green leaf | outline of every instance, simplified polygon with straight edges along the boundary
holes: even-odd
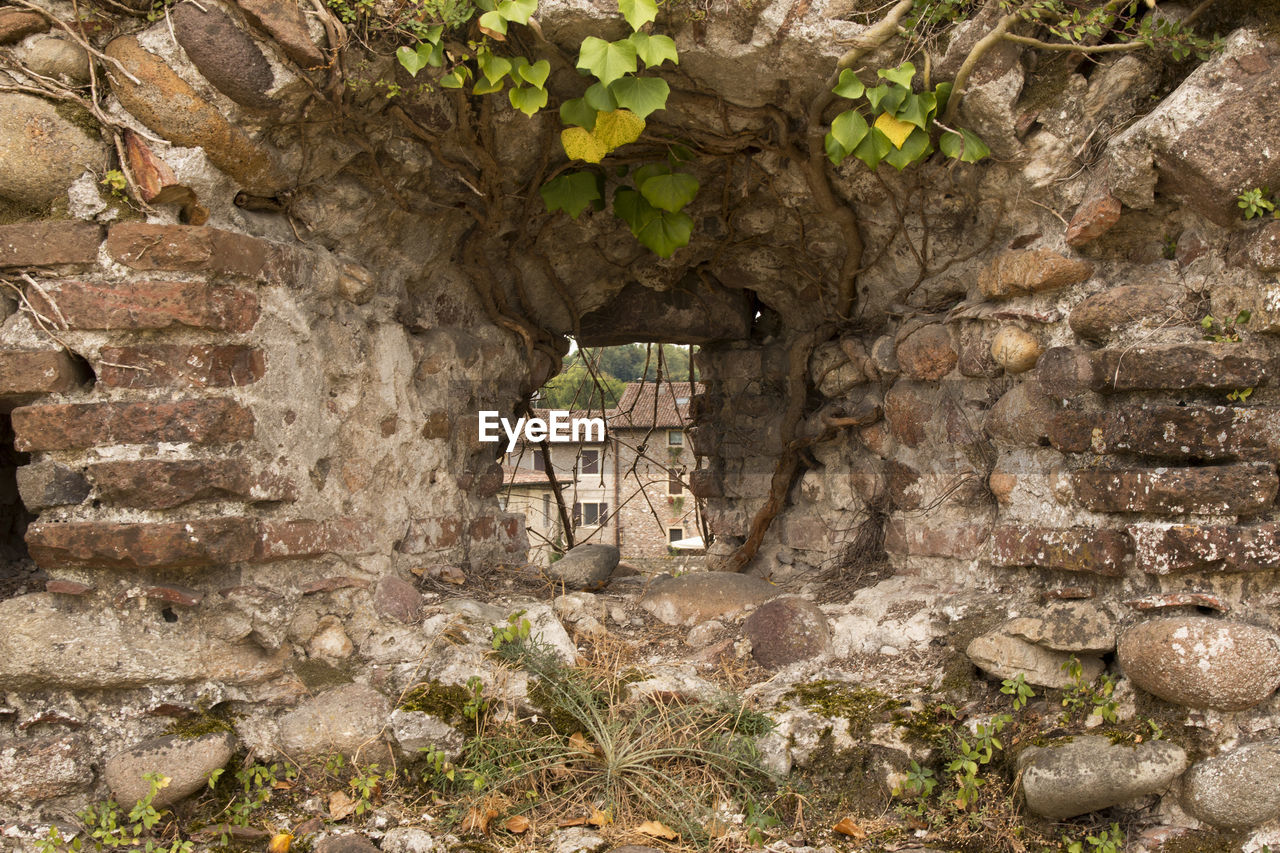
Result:
[[[899,120],[913,125],[922,130],[926,130],[931,113],[936,104],[936,98],[931,92],[918,95],[914,94],[909,95],[894,115]]]
[[[479,27],[485,34],[490,36],[499,40],[504,40],[507,32],[507,19],[503,18],[499,12],[495,10],[483,13],[480,17],[478,23]]]
[[[939,141],[939,147],[946,156],[970,163],[975,163],[990,155],[990,150],[980,137],[966,129],[961,129],[959,133],[948,131],[944,132]]]
[[[833,165],[838,165],[852,152],[840,143],[830,131],[825,136],[824,140],[826,153]]]
[[[658,8],[655,0],[619,0],[619,9],[633,30],[639,30],[643,25],[656,19]]]
[[[642,181],[637,174],[637,185],[644,198],[656,207],[669,212],[677,212],[690,203],[696,197],[699,187],[699,182],[694,176],[684,173],[670,173],[663,175],[655,175]]]
[[[472,89],[472,95],[482,95],[494,93],[502,91],[504,85],[502,81],[492,82],[478,78]]]
[[[840,74],[838,83],[832,91],[838,95],[850,99],[860,98],[866,91],[866,87],[851,69],[843,69]]]
[[[428,64],[428,59],[432,46],[426,43],[421,43],[417,49],[406,46],[402,46],[396,50],[396,57],[399,62],[413,77]],[[425,56],[423,52],[424,47],[427,52]]]
[[[882,159],[888,155],[894,148],[893,144],[885,134],[876,128],[871,128],[869,132],[852,152],[854,156],[861,160],[870,168],[874,170]]]
[[[575,98],[562,103],[559,110],[562,123],[569,125],[575,125],[590,130],[594,129],[597,111],[588,106],[584,98]]]
[[[665,107],[670,91],[668,84],[662,78],[625,76],[615,81],[608,88],[620,107],[628,109],[641,118],[645,118],[651,113]]]
[[[635,45],[627,40],[607,42],[597,37],[590,36],[582,41],[577,67],[591,72],[606,86],[626,74],[633,73],[637,70],[637,55]]]
[[[500,83],[503,77],[512,71],[512,63],[508,59],[498,56],[486,50],[479,53],[477,59],[479,68],[489,83],[494,84]]]
[[[934,93],[936,97],[936,105],[935,114],[945,111],[946,106],[954,85],[950,82],[944,82],[938,84],[935,88]]]
[[[468,74],[465,66],[460,66],[441,78],[440,82],[441,88],[454,89],[459,89],[463,87]]]
[[[649,67],[657,66],[668,60],[675,64],[679,62],[676,44],[670,37],[662,35],[651,35],[641,32],[635,32],[628,38],[635,46],[639,58]]]
[[[545,60],[540,60],[530,65],[525,65],[519,68],[518,72],[521,79],[530,85],[536,88],[543,88],[546,81],[549,75],[550,67],[549,61]]]
[[[598,82],[587,89],[584,95],[584,100],[587,106],[598,112],[611,112],[618,108],[618,103],[607,86]]]
[[[513,21],[522,25],[527,25],[529,19],[536,10],[538,5],[538,0],[501,0],[496,9],[497,13],[507,21]]]
[[[880,69],[877,73],[879,77],[889,80],[899,86],[910,89],[912,80],[916,72],[915,66],[909,62],[905,62],[894,69]]]
[[[444,25],[434,25],[427,28],[423,36],[424,40],[434,45],[439,44],[440,38],[444,29]]]
[[[665,163],[651,163],[637,168],[633,180],[637,187],[654,176],[670,175],[672,171],[671,167]]]
[[[628,224],[633,234],[638,236],[640,230],[659,213],[638,191],[625,187],[621,187],[615,192],[613,206],[614,214]]]
[[[589,206],[595,206],[598,210],[604,206],[599,176],[589,171],[568,172],[551,180],[541,187],[540,192],[548,212],[562,210],[575,219]]]
[[[645,224],[635,236],[644,245],[663,258],[671,257],[676,250],[688,245],[692,233],[693,221],[689,215],[683,212],[658,211],[656,215]]]
[[[856,148],[868,131],[868,126],[864,118],[855,110],[848,110],[838,115],[832,123],[831,133],[846,153]]]
[[[513,107],[530,117],[546,106],[548,99],[548,94],[545,89],[528,86],[514,87],[509,90],[509,99]]]
[[[918,128],[913,130],[900,148],[894,148],[882,160],[901,171],[927,154],[930,147],[929,134]]]

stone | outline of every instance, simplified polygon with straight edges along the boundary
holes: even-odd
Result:
[[[1209,708],[1228,711],[1249,708],[1267,699],[1280,685],[1280,636],[1268,630],[1236,621],[1187,616],[1157,618],[1136,624],[1122,634],[1118,647],[1118,661],[1124,672],[1136,686],[1171,703],[1193,708]]]
[[[1061,571],[1082,572],[1115,577],[1121,577],[1133,551],[1133,543],[1120,531],[1089,528],[1054,528],[1007,525],[996,528],[992,534],[992,562],[994,566],[1009,567],[1027,566]]]
[[[265,358],[261,349],[237,345],[171,345],[153,344],[144,346],[104,347],[100,350],[98,376],[99,383],[109,387],[130,388],[185,387],[197,388],[214,387],[239,387],[252,384],[262,378],[265,371]]]
[[[1014,619],[1003,625],[1003,631],[1049,649],[1068,653],[1100,655],[1112,652],[1116,648],[1117,623],[1113,614],[1093,603],[1076,601],[1048,605],[1038,615]]]
[[[308,519],[261,519],[257,526],[257,539],[253,560],[257,562],[268,562],[308,557],[317,557],[326,554],[368,554],[374,546],[372,525],[367,519],[351,517],[322,520]]]
[[[1010,374],[1022,373],[1034,368],[1043,349],[1035,336],[1017,326],[1005,326],[1000,329],[992,339],[991,348],[992,359]]]
[[[744,621],[742,629],[745,637],[751,641],[752,655],[758,664],[769,669],[775,669],[820,656],[830,649],[831,632],[826,615],[813,603],[798,596],[785,596],[768,601],[761,605]]]
[[[894,383],[884,397],[884,416],[894,437],[907,447],[913,448],[925,441],[928,425],[937,413],[936,396],[934,389],[919,382],[903,380]]]
[[[33,593],[0,601],[0,623],[7,627],[0,635],[0,690],[121,689],[171,684],[254,684],[280,677],[285,653],[268,655],[253,643],[228,643],[215,639],[184,618],[172,623],[157,619],[141,631],[137,622],[125,619],[113,608],[69,608],[51,593]]]
[[[1090,351],[1080,347],[1051,347],[1041,355],[1036,372],[1041,391],[1049,399],[1068,402],[1084,397],[1095,387],[1095,370]]]
[[[247,460],[235,459],[186,460],[143,460],[94,463],[85,470],[101,501],[117,506],[154,509],[168,509],[201,500],[241,500],[253,503],[293,500],[296,491],[288,480],[273,473],[257,470]]]
[[[354,650],[352,642],[338,619],[332,616],[326,616],[321,621],[321,627],[307,642],[307,653],[309,658],[319,658],[332,663],[349,658]]]
[[[1273,783],[1280,775],[1280,743],[1275,740],[1245,745],[1219,756],[1203,760],[1192,767],[1182,777],[1180,801],[1186,811],[1198,820],[1215,827],[1230,829],[1256,826],[1280,817],[1280,787]]]
[[[1280,222],[1271,221],[1265,223],[1249,234],[1243,246],[1242,255],[1247,261],[1258,270],[1264,272],[1280,272]]]
[[[23,267],[96,264],[98,258],[98,250],[103,237],[103,228],[91,223],[58,221],[54,222],[32,222],[0,225],[0,267],[11,266]]]
[[[288,185],[288,179],[276,164],[272,153],[264,146],[254,141],[241,129],[228,121],[214,105],[205,100],[158,57],[144,49],[135,36],[121,36],[110,42],[103,51],[142,83],[134,83],[113,66],[107,66],[107,74],[113,92],[125,109],[158,135],[177,146],[203,148],[211,163],[251,192],[271,195]]]
[[[280,744],[286,753],[299,757],[321,757],[336,753],[351,757],[359,755],[361,762],[368,761],[370,755],[378,753],[381,745],[381,733],[391,711],[389,703],[381,693],[365,685],[349,684],[324,692],[305,701],[281,717],[279,722]]]
[[[380,853],[379,848],[366,837],[357,833],[337,836],[331,836],[319,841],[313,849],[315,853]]]
[[[618,564],[620,556],[618,548],[611,545],[590,543],[576,546],[568,551],[561,559],[550,564],[545,571],[546,575],[555,582],[569,589],[580,590],[592,590],[601,588],[606,584]]]
[[[161,225],[137,222],[124,222],[111,226],[105,244],[106,252],[118,262],[138,271],[163,270],[212,273],[241,277],[269,284],[296,285],[297,268],[287,247],[255,237],[214,228],[183,225]],[[197,293],[193,302],[197,304],[202,295]],[[228,331],[248,331],[240,328],[227,328]]]
[[[70,330],[156,330],[183,327],[230,332],[246,332],[252,329],[259,315],[258,299],[250,291],[198,282],[162,282],[148,281],[107,284],[89,282],[66,281],[42,285],[43,292],[29,286],[26,297],[41,314],[59,317]]]
[[[103,767],[103,779],[116,801],[129,808],[149,793],[149,783],[143,778],[146,774],[157,773],[170,779],[170,783],[156,793],[151,805],[157,808],[168,807],[204,789],[211,774],[226,765],[234,753],[237,738],[230,732],[219,732],[195,737],[168,735],[147,740],[112,756]]]
[[[1115,806],[1137,798],[1163,792],[1187,766],[1187,755],[1181,747],[1166,741],[1148,741],[1140,744],[1112,743],[1109,738],[1095,735],[1074,736],[1069,742],[1043,747],[1029,747],[1019,755],[1020,776],[1028,810],[1043,817],[1060,820]]]
[[[0,9],[0,45],[14,44],[29,35],[43,32],[49,29],[50,25],[44,16],[35,12],[9,8]]]
[[[325,56],[311,40],[302,11],[294,0],[234,0],[251,22],[271,35],[274,43],[282,49],[287,57],[306,70],[326,64]]]
[[[1213,525],[1134,525],[1127,529],[1135,544],[1135,565],[1146,573],[1159,575],[1191,571],[1229,573],[1280,570],[1280,524],[1265,523],[1251,526]]]
[[[1187,513],[1249,515],[1265,511],[1274,503],[1280,483],[1270,463],[1235,463],[1207,467],[1138,469],[1132,468],[1084,469],[1067,474],[1074,502],[1095,512],[1137,512],[1163,514],[1183,514]]]
[[[999,444],[1035,447],[1046,443],[1050,422],[1057,411],[1052,400],[1033,382],[1020,382],[1007,391],[990,409],[984,420],[984,431]]]
[[[665,624],[691,626],[697,623],[737,613],[746,608],[758,605],[778,595],[780,591],[766,580],[743,574],[719,572],[705,572],[685,575],[677,578],[663,578],[654,582],[640,600],[641,607]]]
[[[1021,673],[1028,683],[1038,686],[1059,689],[1068,687],[1073,683],[1063,668],[1072,655],[1039,646],[1008,632],[1006,626],[979,636],[970,642],[965,653],[976,666],[998,679],[1015,678]],[[1100,657],[1077,655],[1084,682],[1094,682],[1106,668]]]
[[[252,38],[235,24],[231,17],[216,6],[200,6],[188,2],[175,5],[168,13],[178,42],[199,71],[212,85],[236,103],[252,108],[264,110],[273,107],[273,100],[266,94],[275,81],[271,66]]]
[[[38,463],[20,466],[17,470],[17,484],[23,504],[29,511],[35,512],[45,508],[81,504],[91,491],[90,483],[81,472],[60,463],[46,460]]]
[[[421,620],[422,596],[414,585],[394,575],[388,575],[379,579],[374,589],[374,605],[379,614],[408,625],[416,624]]]
[[[1122,211],[1122,203],[1107,190],[1085,200],[1077,209],[1068,225],[1065,237],[1066,242],[1069,246],[1078,247],[1093,241],[1107,232],[1118,222]]]
[[[1158,326],[1180,318],[1187,301],[1185,290],[1180,285],[1168,284],[1164,285],[1127,285],[1108,289],[1085,299],[1074,307],[1069,316],[1069,325],[1080,338],[1096,341],[1105,341],[1118,331],[1134,326]]]
[[[64,350],[12,350],[0,350],[0,398],[10,403],[46,394],[67,392],[86,382],[89,373]]]
[[[980,518],[961,523],[956,523],[934,517],[909,516],[892,519],[886,524],[883,545],[887,553],[908,556],[971,559],[983,546],[990,534],[990,525]]]
[[[31,804],[83,791],[94,783],[94,774],[91,765],[92,750],[87,739],[79,735],[56,738],[0,738],[0,802],[8,802],[25,807]]]
[[[898,337],[896,344],[897,360],[903,374],[909,378],[930,381],[940,379],[952,370],[958,359],[948,327],[936,322],[921,326]]]
[[[958,369],[963,376],[974,378],[995,378],[1002,374],[1003,368],[997,363],[992,355],[991,339],[986,332],[988,324],[980,322],[966,322],[961,324],[958,352]]]
[[[151,522],[129,523],[92,521],[78,522],[37,522],[29,527],[26,538],[31,558],[40,566],[50,568],[73,566],[100,569],[169,569],[223,565],[252,559],[257,528],[253,520],[242,517],[223,517],[179,522]]]
[[[411,759],[421,758],[421,750],[434,749],[442,753],[451,761],[456,760],[461,754],[467,739],[463,734],[438,717],[419,711],[409,711],[397,708],[390,715],[390,729],[403,755]]]
[[[988,299],[1001,299],[1058,289],[1084,281],[1092,275],[1093,265],[1087,261],[1066,257],[1048,249],[1008,251],[997,257],[979,273],[978,285],[982,296]]]
[[[88,54],[79,46],[70,40],[59,35],[48,35],[29,41],[16,52],[19,59],[29,70],[41,75],[80,85],[90,83],[90,66]]]
[[[176,402],[114,402],[34,405],[17,408],[12,413],[16,447],[23,452],[42,450],[62,450],[101,446],[167,442],[206,445],[229,443],[253,438],[254,420],[252,411],[228,399],[209,398]]]
[[[810,357],[809,371],[812,381],[822,395],[829,398],[841,397],[867,381],[866,369],[867,357],[865,353],[855,352],[861,358],[851,359],[842,342],[831,341],[818,346]]]
[[[446,845],[442,843],[438,845],[434,837],[426,830],[419,827],[405,826],[399,826],[387,830],[381,841],[381,853],[445,853]]]
[[[707,277],[688,277],[660,291],[636,282],[626,284],[602,306],[581,316],[578,335],[584,347],[610,346],[640,341],[664,341],[703,345],[719,341],[749,339],[756,310],[755,302],[741,289],[723,287]]]
[[[1221,598],[1208,593],[1188,592],[1172,592],[1145,596],[1124,601],[1125,605],[1140,611],[1148,611],[1172,608],[1195,607],[1226,613],[1232,608]]]
[[[1268,385],[1271,371],[1270,359],[1258,355],[1256,348],[1249,344],[1206,342],[1194,344],[1168,344],[1139,346],[1101,350],[1089,355],[1094,368],[1093,387],[1098,391],[1220,389],[1231,390]]]
[[[1061,411],[1049,421],[1049,442],[1063,452],[1091,452],[1099,454],[1133,453],[1168,458],[1232,459],[1241,457],[1262,459],[1280,457],[1280,409],[1273,407],[1249,407],[1152,405],[1097,412]]]
[[[89,136],[77,125],[61,116],[52,103],[40,98],[24,94],[2,93],[0,97],[0,112],[6,119],[0,126],[0,197],[25,207],[42,208],[57,198],[65,196],[70,185],[87,170],[100,174],[106,169],[106,148],[102,142]]]

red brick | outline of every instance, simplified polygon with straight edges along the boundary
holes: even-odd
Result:
[[[1118,222],[1122,211],[1121,203],[1108,190],[1088,199],[1080,205],[1069,224],[1066,234],[1066,241],[1069,246],[1077,247],[1086,244],[1106,233]]]
[[[288,248],[283,245],[236,233],[203,226],[157,225],[132,222],[111,226],[105,247],[112,258],[136,270],[171,270],[233,275],[274,283],[286,283],[290,277]]]
[[[1280,524],[1260,524],[1255,526],[1227,526],[1181,525],[1164,526],[1135,525],[1128,529],[1136,544],[1136,564],[1145,572],[1152,574],[1169,574],[1189,571],[1237,573],[1280,570]]]
[[[905,556],[944,557],[967,559],[975,558],[988,537],[990,529],[986,523],[976,520],[971,524],[953,525],[937,522],[932,519],[919,517],[915,518],[897,518],[890,520],[886,526],[883,546],[886,552]]]
[[[46,592],[56,594],[71,595],[76,596],[85,595],[93,592],[96,588],[81,583],[65,580],[52,579],[46,582],[45,586]]]
[[[193,607],[198,605],[204,597],[203,593],[185,587],[171,586],[154,586],[148,588],[145,594],[147,598],[185,607]]]
[[[371,552],[373,543],[372,525],[365,519],[344,518],[325,521],[307,520],[261,520],[253,559],[257,563],[317,556],[333,553],[362,554]]]
[[[112,387],[136,388],[173,387],[235,387],[252,384],[260,379],[265,371],[265,360],[261,349],[234,345],[221,346],[207,345],[184,346],[172,345],[148,345],[128,347],[105,347],[101,350],[98,377],[99,383]]]
[[[247,440],[254,435],[254,419],[251,410],[231,400],[217,398],[170,402],[93,403],[32,405],[15,409],[12,414],[16,448],[21,452],[72,449],[109,445],[168,442],[207,445]]]
[[[452,547],[458,543],[461,531],[461,520],[455,517],[415,519],[410,522],[407,533],[397,546],[397,550],[403,553],[418,554],[432,549]]]
[[[66,392],[84,383],[88,377],[88,372],[82,364],[75,361],[63,350],[8,350],[0,352],[0,398],[8,399],[30,397],[41,394]]]
[[[248,560],[253,556],[256,526],[253,519],[241,517],[157,523],[63,522],[35,523],[28,529],[26,539],[30,555],[37,564],[46,569],[65,567],[124,569],[185,568],[228,564]]]
[[[97,262],[99,245],[102,241],[103,231],[99,225],[80,222],[30,222],[0,226],[0,267],[31,267],[70,264],[93,264]]]
[[[1262,459],[1280,457],[1280,409],[1273,407],[1179,406],[1169,405],[1140,407],[1104,412],[1062,411],[1050,420],[1048,435],[1051,445],[1064,452],[1133,453],[1168,458],[1193,457],[1207,459],[1253,458]]]
[[[1032,567],[1062,571],[1091,573],[1107,576],[1119,576],[1123,574],[1124,566],[1133,549],[1132,543],[1124,533],[1116,530],[1079,528],[1061,529],[1039,527],[1005,526],[992,531],[992,564],[1001,567]]]
[[[496,530],[494,517],[490,516],[482,516],[473,520],[468,527],[468,537],[473,540],[482,539],[490,539],[494,537]]]
[[[1088,509],[1101,512],[1135,512],[1169,514],[1197,513],[1242,515],[1262,512],[1273,504],[1280,486],[1273,464],[1265,463],[1250,463],[1186,468],[1153,468],[1084,469],[1070,473],[1075,502]]]
[[[250,291],[200,282],[179,282],[147,281],[115,284],[75,281],[42,283],[43,292],[29,286],[26,294],[33,307],[62,327],[73,329],[121,329],[126,330],[163,329],[178,326],[233,332],[243,332],[252,329],[259,315],[258,298]]]
[[[296,492],[288,480],[272,473],[256,471],[246,460],[231,459],[227,460],[142,460],[98,463],[87,468],[87,475],[96,487],[96,495],[100,500],[118,506],[157,509],[167,509],[198,500],[242,500],[250,502],[292,500]]]

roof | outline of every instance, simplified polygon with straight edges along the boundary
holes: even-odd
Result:
[[[547,472],[522,467],[518,468],[503,464],[503,480],[505,485],[535,485],[549,487],[550,483]]]
[[[659,428],[682,429],[690,426],[689,402],[694,395],[702,393],[706,388],[701,383],[679,382],[665,382],[660,385],[652,382],[631,382],[626,384],[624,392],[616,407],[605,412],[606,422],[610,429],[648,429]]]

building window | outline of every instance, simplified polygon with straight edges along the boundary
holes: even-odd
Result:
[[[684,494],[684,489],[679,470],[673,468],[668,470],[668,495],[676,496]]]
[[[608,513],[608,504],[603,502],[575,502],[573,509],[573,523],[575,528],[600,526],[607,521]]]
[[[599,465],[600,451],[595,449],[585,449],[581,451],[580,460],[580,473],[584,475],[599,473]]]
[[[536,471],[547,471],[545,453],[541,450],[532,450],[533,464],[533,469]]]
[[[684,538],[684,532],[682,528],[674,527],[668,529],[669,544],[677,542]]]
[[[679,430],[669,430],[667,435],[668,445],[672,447],[683,447],[683,432]]]

